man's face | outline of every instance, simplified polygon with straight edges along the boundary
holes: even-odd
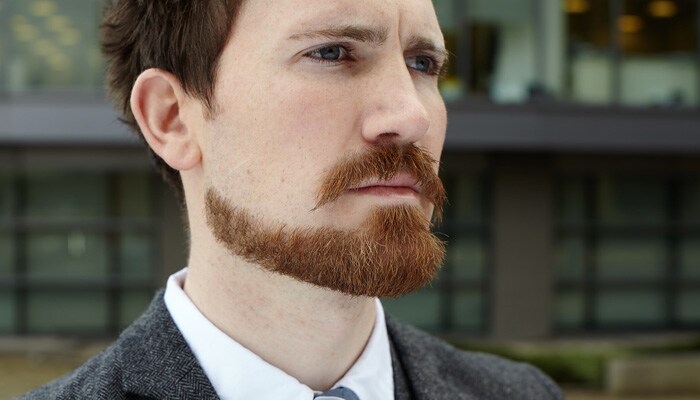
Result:
[[[236,21],[230,40],[221,56],[214,98],[216,109],[213,119],[203,120],[201,128],[203,160],[207,183],[225,203],[244,211],[271,229],[330,229],[346,232],[359,231],[377,209],[408,208],[429,219],[433,209],[432,199],[413,190],[414,176],[403,170],[389,180],[369,179],[325,203],[320,202],[319,194],[329,173],[342,161],[380,146],[402,147],[416,145],[437,162],[443,145],[446,126],[446,112],[437,84],[439,69],[445,60],[443,39],[431,0],[246,0]],[[437,171],[438,163],[432,163],[432,171]]]

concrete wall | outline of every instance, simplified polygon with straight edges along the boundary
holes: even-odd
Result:
[[[551,171],[547,156],[500,155],[494,158],[493,174],[494,184],[493,233],[494,269],[492,273],[492,316],[491,334],[494,338],[505,339],[516,338],[520,339],[548,337],[551,328],[552,284],[553,275],[551,270],[552,238],[552,186]]]

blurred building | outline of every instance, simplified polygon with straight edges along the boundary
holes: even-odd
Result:
[[[451,197],[445,220],[440,229],[450,244],[444,269],[431,287],[404,298],[385,302],[387,308],[402,319],[439,333],[498,338],[529,338],[633,332],[685,331],[700,328],[700,0],[434,0],[454,60],[441,86],[450,114],[442,174]],[[0,333],[8,335],[106,335],[116,333],[140,313],[168,274],[185,266],[187,246],[176,201],[151,170],[142,147],[117,120],[102,91],[102,65],[97,44],[97,31],[103,0],[0,0]]]

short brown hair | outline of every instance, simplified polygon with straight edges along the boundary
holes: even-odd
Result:
[[[108,93],[122,115],[122,121],[144,140],[130,106],[130,95],[135,81],[144,70],[156,68],[170,72],[179,80],[186,93],[202,101],[208,110],[212,110],[212,98],[218,62],[221,53],[226,44],[242,0],[107,0],[101,25],[101,48],[106,60],[106,83]],[[169,166],[149,148],[152,160],[167,182],[175,188],[180,198],[184,200],[182,182],[178,171]]]

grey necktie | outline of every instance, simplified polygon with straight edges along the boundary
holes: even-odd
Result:
[[[339,387],[329,391],[314,395],[314,400],[360,400],[358,396],[351,390],[347,388],[343,387]]]

